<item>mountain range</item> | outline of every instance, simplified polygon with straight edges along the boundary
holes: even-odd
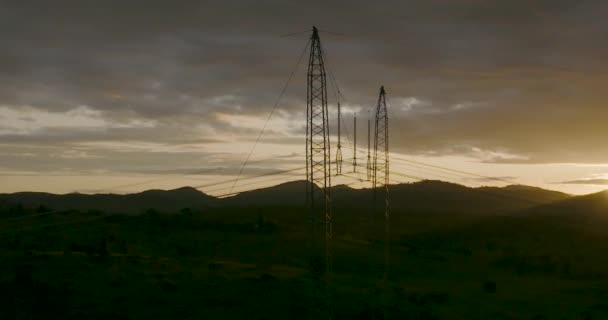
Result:
[[[79,210],[98,210],[108,212],[138,213],[151,208],[160,211],[172,212],[183,208],[202,209],[212,207],[232,206],[239,207],[272,206],[304,206],[307,181],[293,181],[266,188],[243,192],[227,198],[215,198],[189,186],[171,190],[148,190],[143,192],[123,195],[115,194],[89,194],[72,193],[63,195],[37,192],[23,192],[8,194],[0,194],[0,205],[21,205],[33,208],[43,206],[56,210],[74,209]],[[483,187],[473,188],[447,182],[432,180],[426,180],[421,182],[391,185],[388,189],[391,208],[407,210],[442,212],[509,212],[525,210],[562,201],[580,199],[560,192],[522,185],[512,185],[504,187]],[[331,188],[333,205],[336,208],[363,208],[372,206],[374,197],[379,205],[385,200],[381,190],[351,188],[342,184]]]

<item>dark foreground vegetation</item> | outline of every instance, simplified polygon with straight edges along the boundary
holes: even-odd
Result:
[[[0,319],[267,319],[303,319],[308,317],[312,284],[307,251],[308,230],[306,211],[296,207],[231,207],[200,209],[184,209],[173,212],[148,211],[134,215],[69,210],[55,211],[43,206],[28,209],[14,204],[0,206]],[[335,319],[371,319],[381,317],[383,310],[393,319],[608,319],[608,250],[607,223],[600,217],[572,218],[573,207],[554,205],[510,215],[496,215],[485,213],[394,211],[392,225],[390,282],[386,290],[381,290],[383,239],[370,222],[368,210],[340,209],[335,211],[334,272],[331,290]]]

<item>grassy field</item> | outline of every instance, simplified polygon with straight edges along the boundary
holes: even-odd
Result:
[[[196,211],[186,209],[173,213],[148,212],[138,215],[107,215],[100,212],[47,212],[44,207],[35,211],[4,207],[0,220],[0,311],[3,319],[25,319],[61,316],[65,319],[139,319],[143,318],[218,319],[304,319],[309,315],[315,281],[310,278],[307,213],[302,208],[227,208]],[[333,304],[334,319],[370,319],[382,317],[383,311],[392,319],[608,319],[608,238],[602,226],[588,221],[582,224],[554,217],[522,217],[456,213],[392,212],[390,279],[387,285],[382,283],[383,245],[379,224],[371,224],[368,212],[344,209],[335,213],[334,270],[327,292]]]

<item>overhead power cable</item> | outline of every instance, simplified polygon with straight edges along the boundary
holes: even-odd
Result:
[[[301,53],[295,66],[291,72],[278,97],[262,128],[258,134],[253,146],[252,147],[241,167],[232,187],[236,186],[244,169],[247,165],[265,130],[268,124],[276,110],[287,89],[303,58],[310,44],[310,39],[304,48]]]

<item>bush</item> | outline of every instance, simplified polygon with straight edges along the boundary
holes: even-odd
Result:
[[[497,289],[497,285],[495,281],[485,281],[483,284],[483,288],[484,292],[489,293],[495,293]]]
[[[44,205],[40,205],[36,210],[37,213],[46,213],[52,211],[52,210]]]
[[[102,238],[100,245],[99,250],[98,252],[100,256],[105,257],[109,255],[109,252],[107,246],[107,242],[105,238]]]
[[[591,313],[589,311],[585,311],[580,314],[580,319],[583,320],[591,320],[593,319]]]
[[[316,256],[310,260],[309,265],[309,270],[313,278],[318,279],[319,279],[324,275],[325,271],[325,265],[321,258],[322,257]]]
[[[167,279],[161,279],[158,283],[158,285],[162,291],[169,292],[174,292],[178,290],[178,286],[177,285],[174,281]]]
[[[24,209],[22,204],[18,204],[13,206],[9,209],[9,213],[13,215],[21,215],[24,213]]]
[[[278,279],[275,276],[268,273],[264,273],[260,276],[260,280],[265,281],[273,281]]]
[[[91,254],[95,254],[97,250],[96,249],[94,246],[88,245],[84,245],[73,242],[70,245],[69,251],[74,252],[82,252],[91,255]]]
[[[128,252],[127,244],[125,239],[122,239],[116,243],[115,247],[117,252],[123,254],[127,254]]]

